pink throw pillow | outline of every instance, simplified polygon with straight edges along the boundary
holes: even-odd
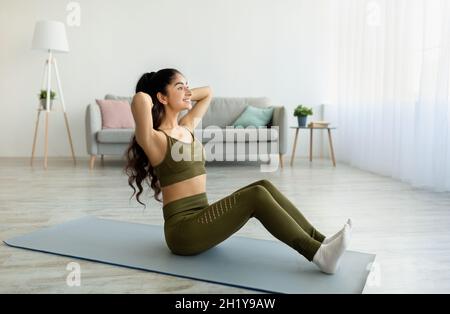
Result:
[[[132,114],[130,105],[127,101],[123,100],[106,100],[96,99],[96,101],[99,106],[101,111],[102,121],[102,128],[135,128],[135,123]]]

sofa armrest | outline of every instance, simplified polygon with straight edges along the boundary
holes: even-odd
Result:
[[[279,153],[284,155],[287,151],[287,141],[288,123],[285,108],[284,106],[274,106],[274,110],[272,120],[272,126],[274,127],[278,127],[279,137]]]
[[[89,104],[86,109],[85,119],[86,139],[86,143],[87,151],[89,155],[98,155],[98,146],[96,136],[97,132],[101,130],[102,126],[101,114],[99,106],[96,104]]]

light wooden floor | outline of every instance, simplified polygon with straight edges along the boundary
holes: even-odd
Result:
[[[365,288],[364,293],[450,293],[450,193],[434,193],[414,188],[394,180],[362,171],[340,164],[334,169],[329,160],[314,160],[311,165],[307,159],[297,159],[294,169],[290,167],[285,156],[285,169],[272,173],[261,173],[257,165],[238,165],[208,164],[208,197],[210,202],[220,198],[244,185],[263,178],[270,180],[291,199],[318,229],[327,235],[336,232],[350,216],[354,222],[354,231],[350,249],[377,254],[376,267]],[[98,160],[93,171],[88,170],[88,159],[78,159],[78,165],[74,167],[70,159],[56,158],[49,159],[49,167],[45,172],[42,159],[35,160],[34,168],[29,167],[29,158],[0,158],[0,239],[2,240],[87,215],[150,224],[163,224],[161,205],[151,199],[145,212],[134,200],[129,201],[131,190],[122,171],[122,161],[106,157],[102,166]],[[158,274],[67,258],[8,247],[2,242],[0,248],[0,293],[255,293],[252,291]],[[276,240],[256,219],[252,219],[236,234],[261,239]],[[67,263],[77,261],[81,266],[81,287],[66,286]]]

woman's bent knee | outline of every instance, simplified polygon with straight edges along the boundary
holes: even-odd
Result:
[[[258,185],[260,185],[266,188],[267,189],[269,189],[275,186],[268,180],[264,179],[263,179],[259,181],[258,180]]]
[[[264,201],[268,198],[267,197],[271,195],[269,191],[262,185],[254,185],[242,191],[243,196],[250,199],[255,202]]]

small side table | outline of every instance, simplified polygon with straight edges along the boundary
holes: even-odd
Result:
[[[39,125],[40,117],[41,112],[45,112],[45,130],[44,163],[44,169],[47,169],[48,151],[48,134],[49,114],[60,111],[55,109],[49,110],[38,108],[37,111],[37,116],[34,135],[31,160],[29,165],[33,166],[33,163],[35,152],[36,143]],[[67,112],[63,111],[68,137],[74,165],[76,165],[76,159],[73,147],[73,144],[70,130],[68,120]]]
[[[327,130],[328,132],[329,143],[333,166],[336,167],[336,164],[334,152],[332,141],[331,132],[332,129],[336,129],[336,127],[328,127],[324,128],[320,127],[313,127],[313,128],[305,126],[304,127],[295,126],[291,127],[289,127],[296,130],[291,159],[290,164],[292,167],[293,165],[295,154],[297,144],[298,134],[300,129],[309,129],[310,131],[310,162],[312,162],[313,142],[313,130],[316,129],[323,130]]]

